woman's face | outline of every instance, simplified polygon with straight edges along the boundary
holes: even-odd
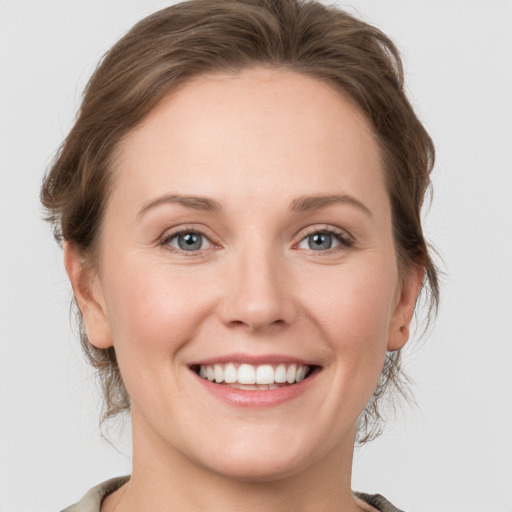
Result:
[[[352,104],[324,83],[294,72],[256,68],[239,73],[203,76],[171,94],[121,144],[114,167],[114,179],[101,233],[98,271],[84,293],[75,286],[91,342],[102,349],[113,344],[132,406],[135,456],[150,453],[154,459],[177,458],[217,473],[243,478],[272,479],[342,456],[353,443],[357,420],[375,388],[388,349],[396,349],[405,343],[420,276],[399,281],[392,232],[392,221],[378,146],[367,121]],[[71,251],[67,251],[68,269],[73,268]]]

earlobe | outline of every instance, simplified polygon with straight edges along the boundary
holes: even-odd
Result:
[[[105,304],[101,288],[96,273],[87,267],[85,262],[78,248],[68,242],[64,242],[64,263],[67,274],[72,286],[75,298],[80,309],[89,342],[94,346],[102,349],[107,348],[113,345],[109,322]]]
[[[398,302],[395,309],[391,323],[387,347],[387,351],[394,351],[403,347],[409,338],[409,332],[415,308],[416,303],[424,278],[424,270],[421,266],[411,265],[401,287]]]

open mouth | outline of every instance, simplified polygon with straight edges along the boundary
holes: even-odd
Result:
[[[305,365],[289,363],[253,365],[244,363],[227,363],[225,364],[199,365],[191,365],[191,369],[200,377],[213,383],[237,389],[246,390],[273,390],[297,384],[311,376],[315,372],[321,368],[313,365]]]

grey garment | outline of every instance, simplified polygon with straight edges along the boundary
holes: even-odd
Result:
[[[128,481],[131,476],[124,476],[111,479],[90,489],[79,502],[63,510],[62,512],[100,512],[102,501],[107,495],[115,491]],[[355,493],[356,497],[374,507],[381,512],[403,512],[395,507],[380,495],[370,495],[362,493]]]
[[[394,506],[380,494],[371,495],[363,493],[357,492],[355,494],[356,497],[372,506],[381,512],[404,512],[403,510],[399,509]]]
[[[87,492],[80,501],[66,508],[61,512],[100,512],[102,502],[105,497],[115,491],[130,479],[130,475],[127,476],[117,477],[108,480],[94,487]]]

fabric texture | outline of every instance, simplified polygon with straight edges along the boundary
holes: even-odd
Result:
[[[381,512],[405,512],[402,510],[397,508],[393,505],[385,498],[381,494],[376,494],[372,495],[364,493],[356,492],[354,495],[364,502],[372,506],[376,509]]]
[[[115,491],[123,485],[129,480],[130,476],[124,476],[108,480],[94,487],[87,492],[80,501],[60,512],[100,512],[102,501],[107,495]],[[364,502],[372,506],[380,512],[404,512],[395,507],[381,495],[371,495],[363,493],[355,493],[355,496]]]

